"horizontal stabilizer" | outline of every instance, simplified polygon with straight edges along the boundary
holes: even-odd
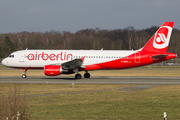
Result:
[[[160,59],[165,58],[169,55],[166,54],[163,54],[159,55],[151,56],[152,60],[156,60]]]

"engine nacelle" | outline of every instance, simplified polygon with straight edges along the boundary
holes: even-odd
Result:
[[[46,65],[44,68],[44,74],[48,76],[55,76],[59,75],[63,73],[68,73],[68,70],[66,70],[62,69],[62,67],[58,65]]]

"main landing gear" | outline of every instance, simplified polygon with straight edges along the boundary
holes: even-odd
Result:
[[[75,79],[81,79],[82,77],[82,75],[78,73],[75,75]]]
[[[78,73],[75,75],[75,79],[81,79],[82,77],[82,75]],[[86,71],[85,75],[84,73],[84,78],[90,78],[90,74]]]
[[[27,77],[26,74],[27,69],[23,69],[24,73],[22,76],[22,78],[26,78]]]
[[[86,71],[85,75],[84,73],[84,78],[90,78],[90,74]]]

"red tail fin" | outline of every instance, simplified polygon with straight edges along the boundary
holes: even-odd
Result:
[[[165,22],[156,32],[147,43],[142,49],[142,51],[154,52],[163,53],[167,52],[168,44],[169,46],[170,37],[171,35],[174,22]]]

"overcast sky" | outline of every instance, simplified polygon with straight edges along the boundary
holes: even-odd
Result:
[[[152,26],[160,26],[166,21],[175,21],[174,27],[180,29],[180,0],[0,0],[0,33],[19,32],[25,31],[34,32],[39,32],[37,31],[43,32],[52,30],[65,31],[76,32],[82,29],[92,28],[94,29],[98,27],[101,29],[109,29],[107,30],[116,29],[122,29],[132,25],[136,29],[143,29],[148,28]]]

